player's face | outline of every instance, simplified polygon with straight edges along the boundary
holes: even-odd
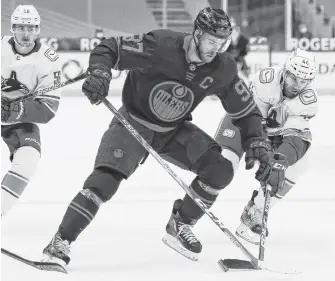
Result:
[[[297,77],[293,74],[288,71],[287,71],[284,76],[284,92],[286,97],[291,98],[295,97],[296,96],[303,90],[308,86],[309,86],[312,81],[313,80],[308,79],[304,79]]]
[[[227,42],[228,38],[227,39],[223,39],[215,37],[209,34],[206,33],[200,38],[199,43],[199,47],[200,57],[203,62],[208,63],[212,61],[215,57],[223,45]]]
[[[25,25],[15,24],[12,29],[14,35],[16,40],[21,47],[27,47],[31,46],[34,42],[39,32],[39,28],[38,26],[30,25]]]

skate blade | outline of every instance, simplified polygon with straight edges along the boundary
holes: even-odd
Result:
[[[63,267],[67,266],[66,265],[66,263],[61,259],[55,257],[51,257],[48,255],[47,254],[43,254],[42,259],[41,257],[41,262],[56,263],[62,266]]]
[[[162,239],[163,242],[169,247],[174,250],[178,253],[189,259],[193,261],[198,261],[199,255],[199,254],[192,252],[184,248],[177,239],[172,236],[168,234],[166,234]]]
[[[249,230],[250,231],[248,227],[243,225],[243,226],[238,227],[236,231],[235,232],[236,236],[237,236],[245,241],[254,245],[259,245],[260,238],[261,237],[256,234],[253,235],[256,237],[254,237],[249,234]]]

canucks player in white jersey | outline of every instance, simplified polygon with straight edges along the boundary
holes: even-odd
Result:
[[[272,187],[271,194],[270,208],[286,195],[306,169],[307,153],[312,141],[312,136],[309,124],[309,120],[314,117],[317,111],[318,100],[316,89],[311,86],[316,74],[316,66],[313,53],[297,49],[288,56],[283,68],[278,66],[265,68],[258,72],[250,83],[250,89],[259,108],[264,118],[264,128],[275,152],[280,158],[283,165],[287,167],[284,179],[280,179],[274,171],[268,182]],[[260,240],[261,226],[264,203],[264,192],[261,188],[254,191],[251,199],[246,206],[241,216],[241,223],[235,232],[238,236],[251,243],[258,245]],[[215,137],[223,149],[223,154],[231,161],[235,171],[243,154],[243,150],[239,144],[240,134],[238,129],[233,126],[229,116],[225,116],[221,122]]]
[[[40,16],[33,5],[18,5],[11,17],[11,30],[12,36],[3,36],[1,44],[1,135],[3,140],[10,150],[11,167],[2,180],[1,187],[2,202],[1,207],[1,215],[5,215],[15,203],[22,193],[35,171],[40,158],[40,133],[38,124],[46,124],[55,116],[60,100],[60,89],[44,94],[40,94],[30,99],[15,103],[11,103],[12,99],[61,83],[61,70],[57,53],[47,46],[40,43],[37,38],[40,32]]]

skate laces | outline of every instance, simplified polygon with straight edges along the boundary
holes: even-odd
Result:
[[[190,225],[181,223],[178,223],[178,226],[179,230],[177,235],[180,236],[182,236],[185,240],[191,244],[195,243],[199,243],[198,239],[195,236],[191,230],[191,229]]]
[[[52,242],[52,246],[59,252],[64,253],[62,254],[68,255],[70,252],[70,245],[68,241],[67,240],[63,240],[60,236],[61,235],[56,235],[53,240]]]
[[[262,224],[262,211],[260,209],[259,210],[255,204],[253,204],[248,211],[248,216],[251,221],[251,222],[253,226],[260,225]]]

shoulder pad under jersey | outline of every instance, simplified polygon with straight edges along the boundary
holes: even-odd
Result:
[[[316,89],[312,87],[308,87],[301,93],[289,103],[289,110],[288,114],[292,115],[296,115],[303,116],[309,119],[315,116],[316,112],[317,112],[318,102],[317,90]]]
[[[262,69],[256,73],[251,81],[251,85],[250,86],[253,94],[257,97],[262,101],[269,104],[273,105],[280,101],[282,97],[281,88],[281,78],[282,68],[277,66],[269,67]]]

